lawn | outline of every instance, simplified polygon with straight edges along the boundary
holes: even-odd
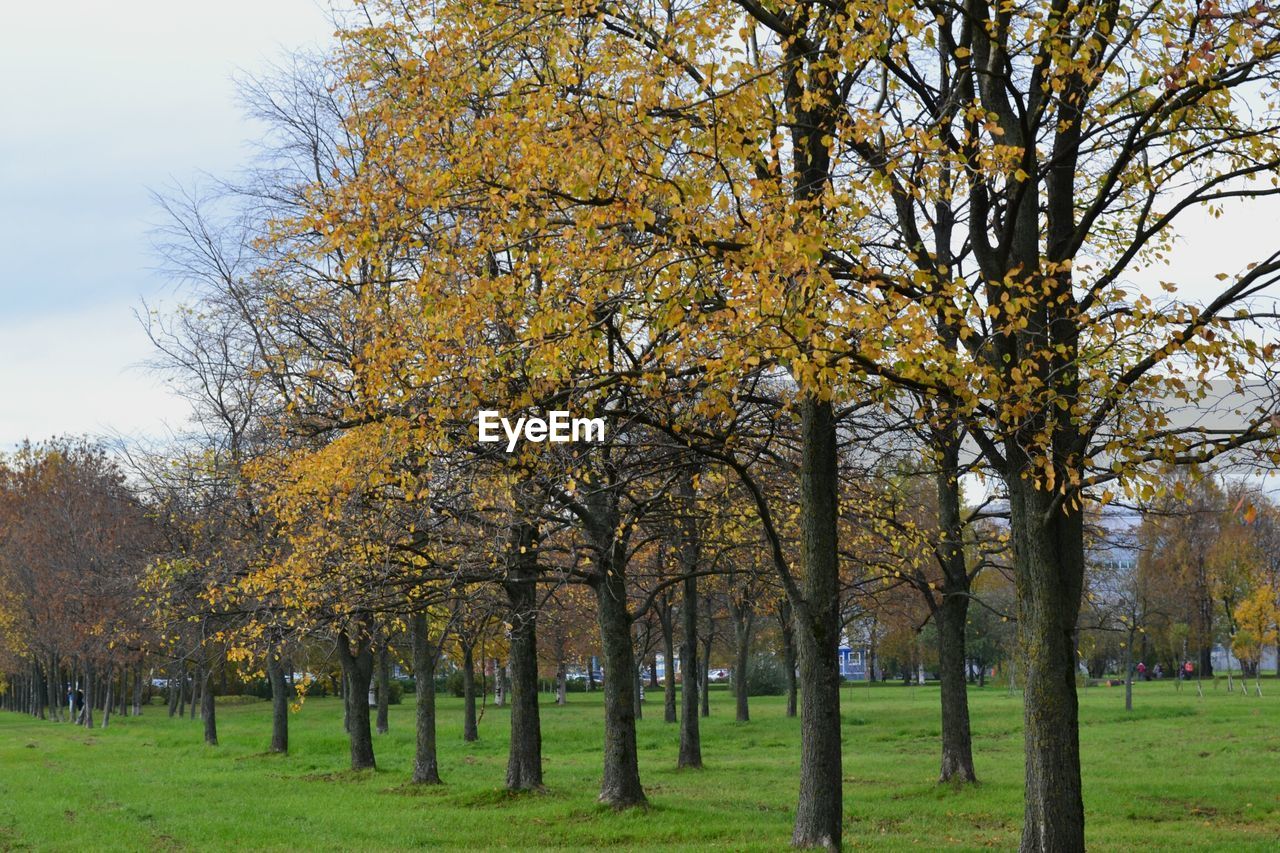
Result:
[[[312,699],[292,720],[290,756],[264,755],[269,738],[268,703],[219,708],[220,747],[204,747],[199,722],[170,719],[156,706],[140,718],[114,719],[109,729],[90,732],[0,712],[0,849],[393,849],[423,846],[463,849],[500,847],[777,850],[788,843],[797,784],[799,721],[786,718],[780,698],[753,698],[751,723],[734,723],[730,694],[717,691],[703,729],[705,771],[676,771],[677,729],[662,722],[660,693],[651,692],[639,730],[642,776],[652,807],[617,814],[596,805],[602,727],[599,694],[572,694],[569,706],[544,705],[542,715],[547,792],[512,796],[503,791],[508,712],[490,705],[484,712],[479,743],[461,742],[461,700],[442,699],[439,742],[444,787],[407,786],[413,752],[412,704],[393,707],[390,734],[376,737],[378,772],[350,774],[338,701]],[[1123,688],[1092,687],[1081,691],[1085,797],[1090,849],[1280,849],[1280,685],[1267,680],[1262,699],[1207,686],[1204,698],[1171,682],[1137,684],[1134,713],[1123,710]],[[938,688],[856,685],[843,691],[846,846],[850,848],[1015,848],[1020,833],[1022,750],[1020,699],[997,686],[970,691],[979,787],[937,786]]]

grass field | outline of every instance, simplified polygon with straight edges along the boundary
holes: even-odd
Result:
[[[475,850],[494,847],[777,850],[788,843],[797,782],[799,722],[785,718],[781,698],[753,698],[751,723],[735,724],[728,692],[713,692],[712,717],[703,721],[704,771],[676,771],[677,730],[662,722],[660,695],[651,692],[639,730],[642,778],[651,801],[649,810],[615,813],[596,805],[602,729],[599,694],[572,694],[569,706],[544,705],[542,715],[547,793],[510,796],[503,791],[507,711],[487,707],[478,744],[461,742],[461,700],[441,700],[440,756],[445,786],[417,789],[407,785],[412,756],[412,704],[392,707],[391,734],[376,737],[378,772],[350,773],[338,701],[312,699],[292,720],[290,756],[263,754],[269,739],[268,703],[219,708],[220,747],[203,747],[199,722],[169,719],[160,707],[92,732],[0,713],[0,849],[392,849],[425,846]],[[1136,685],[1134,713],[1124,712],[1122,688],[1091,687],[1081,692],[1087,836],[1091,849],[1280,849],[1280,685],[1268,680],[1261,700],[1207,685],[1204,699],[1169,682]],[[858,686],[843,691],[846,845],[855,848],[1015,848],[1020,832],[1022,751],[1020,700],[998,687],[971,690],[975,758],[982,785],[956,789],[935,785],[939,731],[937,687]]]

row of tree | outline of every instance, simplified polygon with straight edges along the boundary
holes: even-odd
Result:
[[[367,0],[324,61],[299,60],[273,80],[247,86],[256,114],[270,125],[263,165],[213,199],[173,198],[168,260],[196,289],[191,308],[152,321],[163,362],[197,403],[205,439],[144,469],[153,505],[169,507],[171,554],[150,577],[152,600],[187,618],[177,637],[198,659],[219,646],[278,667],[283,643],[323,630],[333,637],[345,680],[353,766],[373,765],[365,692],[389,632],[407,631],[420,686],[417,781],[437,780],[431,676],[449,635],[495,598],[501,604],[511,677],[510,788],[541,786],[537,648],[555,597],[573,586],[591,591],[605,674],[604,801],[620,808],[645,803],[635,742],[638,625],[652,611],[680,621],[685,672],[699,671],[699,618],[710,577],[728,584],[731,623],[750,632],[763,588],[776,590],[786,656],[796,658],[802,742],[794,844],[839,847],[843,808],[838,647],[875,593],[909,589],[936,631],[942,694],[942,779],[972,780],[964,639],[977,576],[1007,543],[1025,696],[1025,851],[1083,849],[1076,678],[1090,514],[1121,496],[1147,503],[1188,497],[1168,470],[1250,453],[1262,465],[1273,460],[1274,313],[1264,299],[1280,268],[1272,250],[1236,260],[1204,298],[1133,284],[1159,273],[1186,212],[1267,198],[1280,163],[1279,32],[1273,10],[1254,2],[843,3],[739,0],[654,4],[427,3]],[[607,422],[604,442],[503,447],[476,441],[480,409],[515,417],[561,409]],[[680,765],[700,764],[696,680],[685,679]],[[998,483],[1004,504],[965,507],[960,484],[970,475]],[[976,524],[1006,514],[1005,536],[978,536]],[[1181,414],[1216,406],[1217,420]]]

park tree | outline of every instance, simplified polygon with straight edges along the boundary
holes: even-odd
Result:
[[[1075,693],[1075,630],[1084,578],[1084,508],[1095,488],[1113,480],[1142,495],[1155,491],[1147,463],[1202,461],[1270,431],[1264,413],[1253,408],[1229,437],[1209,427],[1170,431],[1168,410],[1206,394],[1203,369],[1241,384],[1262,348],[1232,331],[1237,312],[1249,313],[1249,298],[1271,283],[1279,267],[1268,249],[1238,272],[1223,270],[1223,288],[1205,300],[1163,303],[1120,282],[1160,259],[1184,212],[1239,196],[1257,198],[1276,192],[1262,181],[1276,166],[1274,106],[1267,94],[1275,73],[1275,27],[1269,15],[1248,4],[1043,4],[1024,6],[916,7],[885,42],[884,84],[859,103],[859,119],[877,128],[853,147],[884,184],[912,281],[896,291],[937,318],[931,356],[888,365],[865,350],[853,353],[873,372],[954,398],[991,468],[1000,473],[1010,497],[1011,531],[1026,682],[1026,805],[1023,850],[1081,849],[1084,843]]]
[[[791,560],[768,496],[752,493],[774,566],[791,607],[803,690],[800,793],[793,839],[800,846],[838,846],[843,832],[839,700],[840,416],[851,399],[909,389],[939,403],[917,415],[942,427],[958,422],[1007,490],[1026,689],[1025,850],[1083,847],[1074,638],[1084,588],[1084,507],[1118,487],[1146,500],[1156,494],[1155,463],[1198,463],[1273,433],[1266,413],[1246,406],[1239,428],[1172,427],[1168,409],[1201,401],[1212,376],[1240,387],[1265,367],[1268,342],[1240,333],[1253,297],[1272,282],[1280,264],[1265,250],[1203,299],[1148,294],[1129,283],[1163,257],[1187,211],[1278,192],[1261,181],[1276,169],[1273,83],[1277,26],[1269,10],[1244,3],[851,6],[837,10],[806,2],[565,7],[491,1],[476,5],[369,2],[367,24],[346,31],[341,56],[361,167],[310,186],[301,229],[341,275],[374,284],[335,316],[364,320],[351,374],[361,378],[360,414],[398,412],[412,396],[450,388],[458,409],[429,418],[439,425],[498,398],[513,412],[553,399],[626,406],[678,390],[671,378],[696,374],[705,392],[671,434],[736,410],[744,376],[770,371],[788,386],[782,411],[796,414],[797,559]],[[615,446],[593,460],[585,500],[558,502],[577,517],[596,557],[602,640],[611,672],[634,671],[623,568],[629,542]],[[622,806],[641,802],[624,679],[611,679],[606,799]],[[722,448],[718,460],[748,482],[746,466]],[[518,365],[527,384],[505,384]],[[406,332],[432,347],[405,347]]]
[[[127,483],[122,469],[103,446],[84,439],[60,438],[37,444],[25,443],[0,462],[0,581],[9,593],[4,616],[13,633],[8,641],[11,656],[24,665],[8,679],[21,678],[32,713],[43,717],[47,707],[57,720],[64,700],[60,684],[81,692],[85,699],[72,721],[93,728],[95,711],[102,710],[101,725],[108,725],[113,704],[124,704],[122,671],[135,668],[154,637],[140,616],[141,580],[159,544],[150,510]]]

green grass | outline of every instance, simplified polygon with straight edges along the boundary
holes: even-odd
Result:
[[[753,698],[751,723],[735,724],[729,694],[713,691],[713,717],[703,720],[705,771],[675,771],[678,731],[661,720],[660,693],[651,692],[638,732],[642,776],[652,807],[618,814],[596,805],[602,727],[599,695],[571,694],[571,705],[542,707],[547,793],[513,796],[503,792],[507,711],[488,706],[478,744],[462,743],[460,700],[441,700],[440,755],[445,786],[415,789],[407,784],[412,758],[412,704],[393,707],[390,734],[376,737],[378,772],[351,774],[337,700],[310,700],[292,720],[290,756],[264,755],[270,734],[267,703],[219,708],[220,748],[203,747],[199,722],[169,719],[160,707],[92,732],[0,712],[0,849],[399,849],[421,846],[474,850],[494,847],[777,850],[788,843],[797,784],[799,730],[779,698]],[[1125,714],[1122,687],[1081,690],[1087,837],[1092,849],[1280,849],[1280,686],[1268,681],[1261,700],[1209,687],[1203,699],[1168,682],[1136,685],[1136,712]],[[982,785],[962,789],[935,785],[939,729],[937,687],[856,686],[843,691],[845,838],[848,848],[1015,848],[1020,833],[1022,749],[1020,700],[998,687],[971,690],[975,758]]]

